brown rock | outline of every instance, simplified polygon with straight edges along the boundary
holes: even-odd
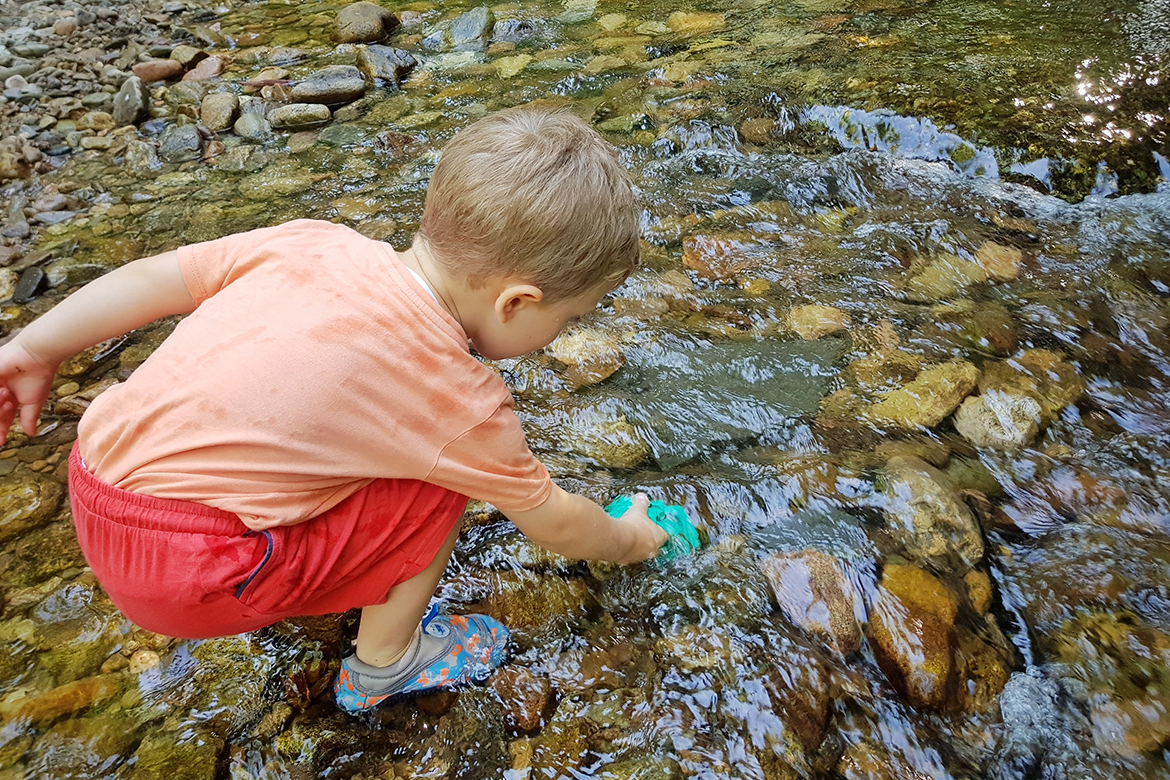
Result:
[[[874,405],[871,411],[871,418],[880,424],[892,425],[911,430],[933,427],[948,416],[976,386],[980,371],[970,362],[959,360],[925,369],[910,383],[904,387],[891,392],[880,402]]]
[[[143,82],[148,83],[176,78],[184,73],[184,65],[172,59],[156,59],[134,64],[131,69],[134,75],[139,77]]]
[[[946,705],[953,671],[951,642],[958,609],[956,597],[944,583],[922,569],[908,565],[890,564],[885,567],[878,592],[870,611],[869,635],[877,661],[895,689],[914,706],[940,710]]]
[[[203,81],[218,77],[226,68],[231,61],[227,55],[214,55],[202,60],[183,76],[183,81]]]
[[[979,384],[979,391],[998,390],[1013,396],[1029,396],[1040,404],[1041,426],[1049,424],[1063,408],[1077,401],[1084,391],[1085,383],[1075,367],[1067,362],[1062,354],[1049,350],[1031,348],[1006,361],[986,363]]]
[[[776,129],[777,125],[774,120],[767,118],[755,118],[746,120],[740,126],[740,132],[744,139],[750,143],[761,145],[766,143],[772,139],[772,133]]]
[[[69,17],[68,18],[58,19],[53,25],[54,34],[61,37],[68,37],[74,34],[79,28],[78,22],[75,18]]]
[[[220,132],[228,130],[233,124],[239,113],[239,98],[232,92],[218,92],[207,95],[203,100],[200,107],[200,120],[207,129],[213,132]]]
[[[859,620],[864,618],[864,609],[860,595],[846,575],[843,565],[836,558],[812,549],[799,552],[775,554],[763,559],[759,565],[771,585],[778,605],[791,621],[823,641],[840,655],[848,655],[860,649],[862,635]]]
[[[488,685],[496,692],[503,706],[506,720],[511,730],[527,733],[535,732],[542,724],[544,714],[548,709],[553,693],[552,685],[548,678],[536,674],[526,667],[512,665],[503,668],[492,677]]]

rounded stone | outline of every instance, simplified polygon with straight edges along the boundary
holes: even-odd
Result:
[[[327,106],[316,103],[294,103],[278,107],[269,112],[267,117],[273,128],[282,129],[289,129],[307,127],[324,123],[330,121],[331,113]]]

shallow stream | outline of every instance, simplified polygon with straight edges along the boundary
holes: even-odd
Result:
[[[607,135],[631,170],[643,204],[644,266],[548,353],[495,364],[513,390],[533,447],[561,483],[603,501],[638,489],[688,508],[708,542],[698,554],[666,564],[622,568],[564,560],[535,548],[489,508],[475,506],[441,590],[448,611],[488,611],[514,630],[514,660],[484,686],[390,704],[366,720],[337,712],[327,686],[355,631],[354,614],[291,621],[248,636],[180,643],[130,627],[102,594],[75,546],[62,487],[64,460],[88,400],[142,362],[175,323],[165,321],[84,354],[64,369],[37,440],[15,433],[0,455],[0,780],[23,778],[645,778],[1045,779],[1170,777],[1170,147],[1170,9],[1164,1],[713,0],[700,6],[583,0],[495,5],[491,45],[454,48],[450,28],[471,7],[414,2],[387,41],[420,61],[398,88],[382,82],[320,126],[244,139],[229,131],[200,139],[195,160],[167,162],[168,131],[192,123],[207,92],[254,93],[263,67],[283,66],[291,83],[325,66],[354,63],[358,47],[329,40],[341,2],[172,3],[163,40],[233,57],[220,78],[152,86],[151,116],[109,144],[61,158],[56,171],[0,188],[8,213],[62,193],[72,215],[37,221],[13,269],[43,268],[45,280],[27,300],[0,308],[7,334],[83,283],[132,258],[302,216],[334,220],[401,247],[408,244],[439,147],[461,127],[487,112],[536,100],[568,105]],[[163,45],[145,33],[131,57]],[[67,138],[78,117],[46,130]]]

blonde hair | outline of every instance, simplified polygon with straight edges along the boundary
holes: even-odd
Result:
[[[612,287],[622,282],[639,262],[639,211],[628,176],[611,147],[586,123],[564,110],[522,107],[501,111],[479,120],[457,134],[445,147],[430,182],[416,239],[448,270],[476,289],[493,277],[514,275],[542,289],[546,302],[572,298],[608,283]]]

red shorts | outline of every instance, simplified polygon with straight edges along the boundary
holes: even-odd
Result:
[[[465,509],[467,497],[417,480],[378,479],[321,515],[303,523],[257,531],[249,530],[236,514],[200,504],[133,493],[106,484],[85,469],[75,446],[70,459],[69,483],[71,507],[81,549],[99,581],[122,613],[137,625],[160,634],[185,638],[207,638],[251,631],[288,617],[334,613],[384,602],[391,587],[421,572],[434,558]]]

